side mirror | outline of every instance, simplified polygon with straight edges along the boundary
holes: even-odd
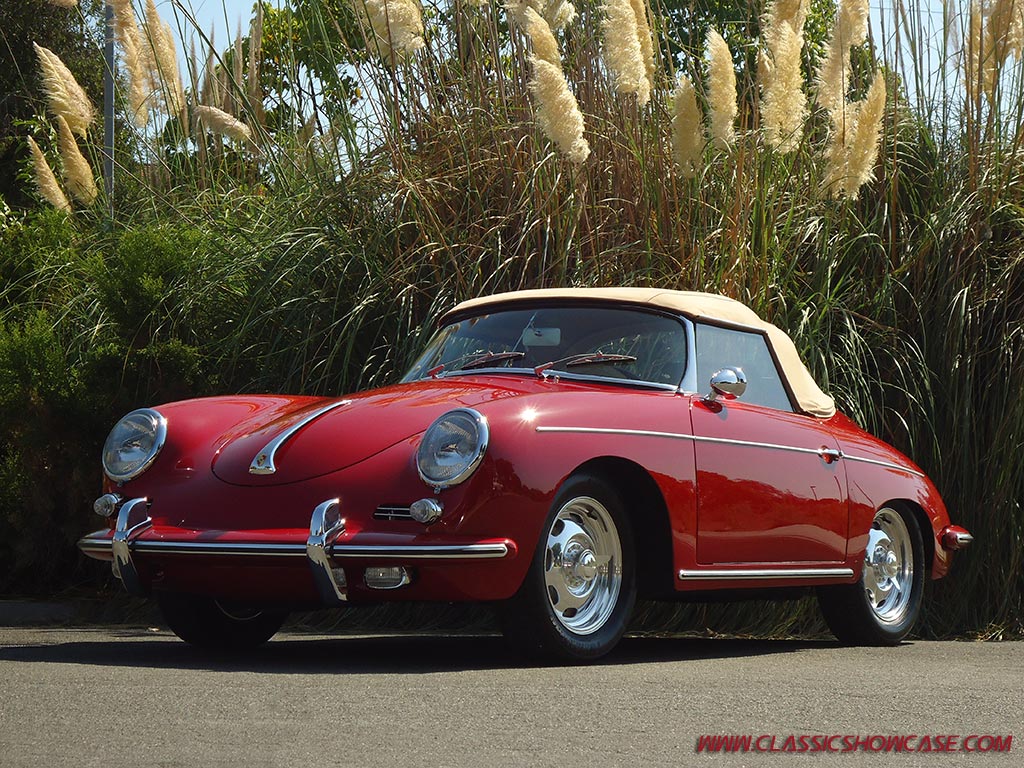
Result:
[[[704,398],[709,402],[715,402],[719,395],[730,395],[738,398],[744,393],[747,385],[747,379],[741,368],[733,366],[727,366],[714,373],[710,380],[711,392]]]

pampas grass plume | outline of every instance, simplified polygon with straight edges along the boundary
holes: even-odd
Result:
[[[390,63],[398,56],[411,54],[425,46],[422,13],[418,0],[366,0],[364,5],[360,0],[356,0],[357,12],[369,25],[373,33],[373,38],[381,56]]]
[[[59,186],[53,172],[40,149],[32,137],[27,137],[32,157],[35,182],[40,193],[49,203],[58,209],[70,212],[71,207],[69,202]]]
[[[693,178],[700,169],[702,163],[703,145],[702,117],[697,103],[695,90],[691,80],[684,75],[680,75],[675,89],[672,94],[672,145],[674,162],[684,178]]]
[[[632,0],[604,0],[602,5],[603,15],[601,23],[605,41],[604,49],[606,62],[614,77],[616,90],[621,94],[635,93],[639,104],[643,107],[650,99],[650,86],[638,32],[638,23]]]
[[[820,105],[828,110],[835,121],[836,115],[840,113],[845,102],[850,70],[850,49],[863,43],[866,38],[869,9],[868,0],[840,0],[836,23],[829,41],[827,54],[820,66],[816,78],[817,100]]]
[[[145,54],[146,47],[142,46],[142,37],[135,15],[131,0],[111,0],[111,5],[114,12],[114,29],[116,37],[121,46],[124,63],[128,74],[129,88],[129,101],[136,126],[142,128],[148,121],[148,112],[147,105],[152,89],[148,58]]]
[[[801,69],[801,57],[802,39],[789,23],[782,21],[774,31],[774,43],[772,73],[764,85],[761,106],[762,126],[767,143],[783,152],[792,152],[799,146],[804,122],[807,115],[806,97],[803,90],[803,79]]]
[[[77,6],[77,0],[48,0],[49,4],[56,6],[69,9]]]
[[[231,115],[215,107],[203,105],[193,107],[195,114],[211,132],[223,135],[240,142],[251,142],[252,136],[250,128],[242,122]]]
[[[66,187],[78,201],[88,206],[92,204],[98,195],[98,191],[92,169],[88,161],[82,154],[67,122],[61,115],[56,118],[58,125],[58,145],[63,164],[64,178]]]
[[[94,118],[94,109],[86,93],[60,58],[48,49],[33,42],[34,49],[38,58],[42,72],[42,84],[47,96],[50,112],[56,116],[63,116],[72,130],[84,138],[88,128]]]
[[[721,149],[729,149],[735,141],[734,122],[738,113],[736,77],[731,54],[727,44],[720,34],[715,29],[709,29],[707,40],[709,55],[708,99],[710,112],[709,121],[710,138],[715,146]]]
[[[884,77],[877,72],[864,100],[857,111],[856,123],[849,135],[849,145],[846,172],[842,187],[843,194],[848,198],[855,198],[860,188],[873,179],[875,162],[878,154],[879,140],[886,101],[886,87]]]
[[[176,117],[182,115],[185,105],[184,89],[178,66],[174,34],[168,24],[161,19],[156,9],[154,0],[147,0],[145,26],[153,54],[153,74],[154,80],[162,90],[168,115]]]
[[[533,57],[533,74],[529,86],[538,106],[538,122],[544,132],[558,147],[561,152],[574,164],[582,164],[590,154],[589,144],[583,136],[584,130],[584,121],[575,96],[569,88],[560,68],[544,60]]]

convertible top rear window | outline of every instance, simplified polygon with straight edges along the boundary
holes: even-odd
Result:
[[[424,378],[439,369],[446,375],[460,370],[505,369],[534,370],[538,367],[593,376],[677,386],[682,378],[687,360],[686,334],[682,321],[659,314],[638,310],[582,305],[535,307],[494,312],[457,321],[441,328],[402,380],[411,381]]]

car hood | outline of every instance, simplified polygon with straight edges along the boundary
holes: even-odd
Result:
[[[525,394],[518,381],[510,378],[507,386],[499,384],[492,378],[485,384],[464,379],[430,380],[403,384],[345,397],[316,400],[302,399],[289,404],[280,398],[254,396],[249,400],[249,415],[223,435],[212,463],[213,473],[224,482],[249,486],[267,486],[298,482],[349,467],[424,431],[436,417],[453,408],[470,407]],[[273,455],[274,472],[261,474],[249,471],[254,461],[261,456],[267,465],[274,441],[283,438]]]

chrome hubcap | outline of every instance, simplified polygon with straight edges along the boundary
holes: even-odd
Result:
[[[585,635],[598,631],[607,621],[615,607],[621,587],[622,571],[622,551],[616,527],[610,513],[599,501],[588,497],[578,497],[570,501],[558,512],[547,535],[544,565],[544,579],[550,605],[556,618],[567,629],[576,634]]]
[[[872,526],[866,551],[863,581],[869,605],[880,621],[889,624],[899,623],[906,617],[912,591],[914,568],[911,538],[903,518],[896,511],[886,508],[877,512]]]

